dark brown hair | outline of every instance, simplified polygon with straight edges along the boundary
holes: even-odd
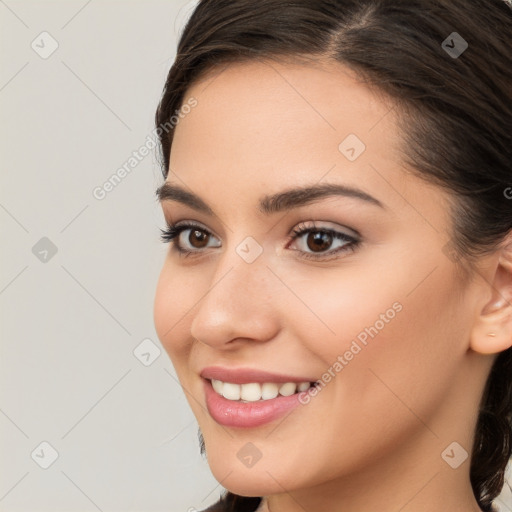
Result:
[[[478,257],[496,250],[512,228],[512,201],[506,192],[512,184],[512,10],[504,0],[246,0],[201,0],[192,14],[180,38],[176,58],[169,72],[156,114],[156,127],[162,127],[179,111],[189,87],[212,68],[253,59],[296,59],[321,58],[335,60],[355,71],[361,78],[393,101],[399,116],[404,164],[420,178],[449,190],[453,194],[451,247],[446,254],[454,260],[464,277],[470,276]],[[487,512],[504,485],[504,471],[512,452],[512,348],[498,354],[483,392],[471,458],[470,476],[473,491],[480,507]],[[228,493],[215,510],[254,510],[260,501],[256,498],[244,498]],[[162,173],[167,177],[174,130],[160,130]],[[445,43],[455,31],[469,45],[461,55],[450,55]]]

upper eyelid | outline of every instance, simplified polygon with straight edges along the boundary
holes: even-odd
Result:
[[[340,225],[332,221],[322,220],[311,220],[307,221],[302,221],[295,225],[292,231],[302,231],[311,230],[339,232],[339,233],[356,238],[361,238],[361,234],[355,229],[347,226]],[[323,223],[334,224],[336,226],[327,226]],[[313,223],[310,225],[307,223],[309,222]],[[345,233],[346,230],[349,233]]]
[[[177,228],[179,227],[186,226],[190,228],[190,225],[196,226],[206,230],[207,231],[212,232],[212,230],[200,222],[196,221],[182,220],[183,221],[179,221],[172,223],[168,224],[172,225]]]
[[[183,230],[190,229],[194,227],[198,227],[207,232],[216,236],[214,231],[198,221],[184,220],[174,222],[170,222],[166,220],[166,224],[168,227],[172,227],[176,229],[179,228],[183,228]]]

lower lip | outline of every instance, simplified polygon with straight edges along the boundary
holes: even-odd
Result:
[[[288,396],[279,396],[273,399],[250,402],[246,403],[227,399],[215,392],[210,381],[205,379],[204,383],[207,409],[214,420],[218,423],[228,427],[251,428],[257,427],[266,424],[283,416],[288,412],[292,410],[300,404],[298,393]]]

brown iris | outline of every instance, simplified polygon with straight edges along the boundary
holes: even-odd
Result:
[[[193,247],[198,248],[202,248],[206,246],[207,244],[209,235],[206,233],[202,231],[198,230],[191,230],[190,234],[189,235],[189,240],[188,240]],[[198,242],[198,245],[195,244],[195,242]]]
[[[326,232],[322,231],[323,232],[313,232],[308,234],[307,239],[307,244],[308,248],[314,251],[318,250],[319,251],[325,250],[329,248],[332,243],[332,235]]]

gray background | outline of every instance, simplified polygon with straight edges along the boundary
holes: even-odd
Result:
[[[146,142],[153,129],[153,116],[166,76],[174,57],[177,37],[195,1],[174,0],[0,1],[1,67],[0,71],[1,147],[0,223],[2,231],[0,278],[1,337],[0,354],[0,511],[191,511],[211,505],[222,491],[199,453],[196,425],[168,359],[157,338],[152,317],[154,291],[166,248],[158,239],[163,220],[153,194],[162,179],[153,149],[102,201],[92,194]],[[512,495],[499,500],[502,510],[512,511]]]
[[[191,506],[201,510],[218,498],[221,490],[198,451],[197,428],[164,349],[149,367],[134,356],[133,350],[147,337],[159,348],[152,315],[154,291],[166,248],[159,240],[159,228],[164,223],[153,193],[162,180],[154,149],[101,201],[92,196],[94,188],[103,184],[138,149],[152,132],[154,112],[175,53],[177,35],[194,1],[39,1],[0,1],[1,68],[0,72],[1,150],[0,221],[2,232],[0,276],[1,339],[0,368],[0,511],[187,511]],[[38,37],[45,30],[59,43],[56,51],[45,59],[32,49],[31,41],[48,50],[50,41]],[[58,248],[56,253],[34,255],[31,249],[45,236]],[[46,440],[59,454],[53,465],[44,470],[39,464],[52,459],[48,448],[38,446]]]

